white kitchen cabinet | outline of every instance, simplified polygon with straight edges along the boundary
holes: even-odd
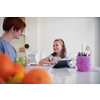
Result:
[[[26,24],[25,35],[25,43],[29,44],[30,46],[29,50],[33,52],[37,52],[38,46],[38,17],[26,17],[25,20]]]

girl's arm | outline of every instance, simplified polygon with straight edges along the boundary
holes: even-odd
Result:
[[[57,63],[57,61],[50,61],[49,57],[45,57],[47,58],[41,59],[39,63],[42,64],[48,64],[53,65]]]

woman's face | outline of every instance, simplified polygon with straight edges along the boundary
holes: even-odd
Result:
[[[61,52],[63,48],[60,42],[59,41],[55,41],[53,44],[53,48],[54,52],[59,53]]]
[[[18,31],[14,31],[14,37],[15,39],[19,39],[22,34],[23,30],[24,29],[19,29]]]

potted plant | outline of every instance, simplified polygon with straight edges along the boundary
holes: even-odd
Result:
[[[28,45],[30,44],[25,44],[24,46],[27,51],[28,54],[28,50],[30,46]]]

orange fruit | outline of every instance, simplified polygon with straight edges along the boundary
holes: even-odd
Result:
[[[6,82],[8,84],[20,84],[21,80],[24,78],[25,74],[19,73],[20,74],[16,74],[14,77],[10,77]]]
[[[25,74],[26,72],[26,70],[23,65],[22,65],[18,63],[13,63],[14,67],[14,70],[13,75],[19,74],[20,73]]]
[[[35,69],[33,69],[27,73],[23,79],[22,78],[21,84],[52,84],[52,80],[49,74],[49,72],[48,74],[45,70],[37,68]]]
[[[17,74],[13,77],[13,78],[21,80],[24,78],[25,74],[21,73]]]
[[[13,71],[14,69],[13,64],[11,60],[8,55],[4,54],[5,53],[0,53],[0,75],[4,80],[8,79],[8,77],[13,75]]]
[[[0,77],[0,84],[6,84],[6,83],[2,77]]]

